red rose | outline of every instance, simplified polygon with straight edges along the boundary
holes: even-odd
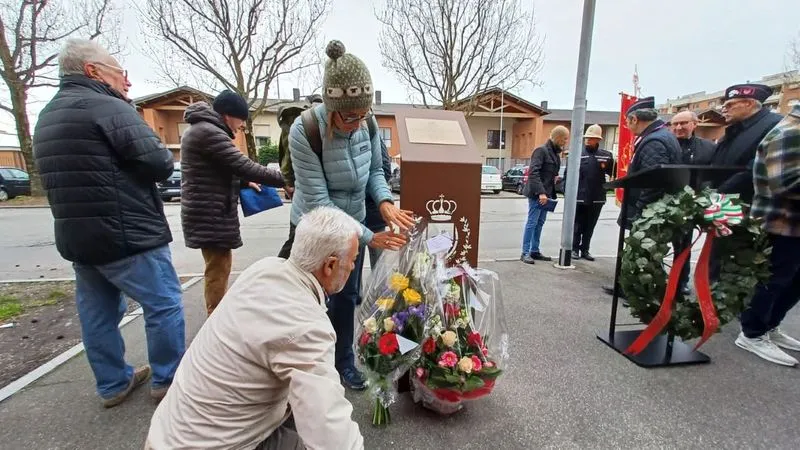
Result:
[[[444,307],[445,316],[448,317],[452,318],[457,317],[460,315],[460,309],[457,305],[451,304],[445,304]]]
[[[399,345],[397,339],[396,334],[391,332],[385,334],[379,339],[378,343],[378,347],[381,354],[386,355],[390,355],[394,353],[399,349]]]
[[[472,332],[467,336],[467,341],[468,345],[479,349],[483,346],[482,338],[480,334],[476,332]]]
[[[368,333],[364,332],[361,336],[359,342],[361,346],[364,346],[368,344],[371,337],[372,336]]]
[[[424,353],[428,354],[433,353],[436,349],[436,342],[431,338],[427,338],[423,343],[422,349]]]

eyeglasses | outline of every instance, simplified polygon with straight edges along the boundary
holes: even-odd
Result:
[[[350,115],[346,116],[339,112],[339,114],[343,122],[347,124],[351,124],[365,120],[373,116],[372,110],[362,115]]]
[[[94,64],[97,64],[102,65],[118,72],[121,73],[126,80],[128,79],[128,72],[126,69],[102,62],[94,62]]]
[[[722,106],[722,110],[729,110],[733,108],[742,104],[746,103],[746,101],[741,99],[736,99],[738,100],[733,100],[725,102]]]

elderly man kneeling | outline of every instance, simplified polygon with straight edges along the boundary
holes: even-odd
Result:
[[[357,259],[360,224],[337,208],[319,207],[304,215],[297,225],[294,244],[290,258],[267,257],[255,263],[242,273],[195,337],[178,368],[172,386],[152,417],[146,449],[363,449],[363,440],[358,425],[351,419],[352,407],[346,398],[334,365],[335,332],[326,314],[325,299],[343,288]]]

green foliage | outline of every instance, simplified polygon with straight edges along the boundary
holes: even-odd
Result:
[[[648,206],[634,224],[624,248],[620,284],[630,304],[630,313],[647,324],[651,321],[659,309],[666,290],[668,275],[663,263],[664,258],[669,252],[669,243],[695,230],[707,230],[711,225],[703,217],[705,208],[711,205],[710,195],[714,191],[706,190],[698,195],[688,186],[683,192],[666,196]],[[715,238],[715,255],[722,258],[720,279],[711,286],[713,300],[721,325],[735,319],[748,304],[758,283],[767,280],[770,275],[768,256],[771,251],[766,236],[758,221],[745,218],[741,224],[728,226],[734,232],[729,236]],[[685,340],[699,337],[703,330],[703,320],[696,298],[677,295],[671,319],[665,331],[670,331]]]
[[[267,142],[258,149],[258,162],[263,165],[279,162],[279,152],[278,145],[272,143],[271,139],[267,138]]]
[[[0,296],[0,322],[1,322],[14,317],[22,313],[23,310],[22,305],[15,297],[11,296]]]

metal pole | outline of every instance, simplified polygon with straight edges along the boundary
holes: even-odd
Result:
[[[562,267],[571,267],[571,255],[579,176],[580,161],[583,148],[583,132],[585,121],[587,87],[595,9],[595,0],[584,0],[581,36],[573,111],[572,115],[568,162],[568,167],[566,175],[567,182],[565,191],[564,208],[562,227],[561,246],[558,265]]]
[[[505,139],[503,125],[504,101],[504,91],[501,86],[501,94],[500,117],[500,142],[498,156],[498,168],[502,176],[503,168],[503,159],[502,152],[504,148],[505,144]]]

